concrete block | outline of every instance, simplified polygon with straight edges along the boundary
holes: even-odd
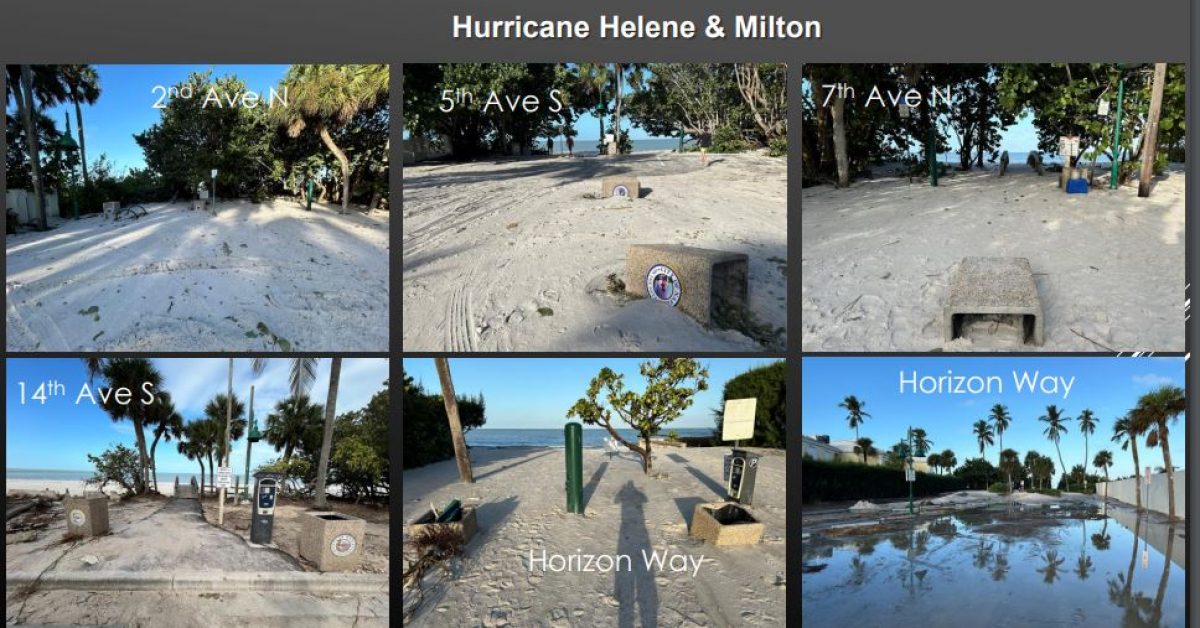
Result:
[[[88,537],[104,535],[110,531],[109,518],[109,498],[102,494],[94,494],[79,497],[69,496],[63,500],[67,521],[67,534]]]
[[[746,308],[748,301],[748,258],[745,254],[671,244],[640,244],[630,246],[626,263],[625,282],[626,292],[633,296],[650,298],[679,309],[704,325],[712,324],[718,305]]]
[[[464,545],[469,542],[477,532],[478,527],[475,507],[465,505],[461,507],[462,514],[458,521],[443,523],[435,523],[436,517],[431,509],[409,523],[407,527],[409,536],[414,538],[433,526],[447,526],[462,535]]]
[[[1030,264],[1027,258],[987,257],[968,257],[963,259],[951,278],[943,319],[944,339],[948,342],[960,336],[964,322],[971,317],[982,315],[997,315],[1018,317],[1025,343],[1041,346],[1044,341],[1044,314]]]
[[[696,504],[689,534],[701,540],[709,542],[716,546],[741,545],[752,545],[760,542],[765,528],[764,524],[760,522],[744,507],[737,504],[722,502]]]
[[[106,219],[115,219],[115,215],[120,206],[120,202],[103,202],[102,205],[103,212]]]
[[[355,570],[361,563],[365,538],[365,520],[345,514],[329,511],[303,513],[299,552],[302,557],[314,563],[321,572]]]
[[[636,177],[622,176],[611,176],[602,178],[602,191],[601,195],[603,198],[616,197],[635,199],[639,198],[640,192],[640,185],[639,181]]]

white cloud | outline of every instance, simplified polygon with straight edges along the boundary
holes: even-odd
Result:
[[[1149,388],[1167,385],[1174,384],[1174,380],[1166,376],[1155,374],[1139,374],[1132,377],[1134,383],[1145,388]]]

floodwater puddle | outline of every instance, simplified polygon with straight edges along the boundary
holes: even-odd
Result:
[[[871,524],[859,530],[843,528],[831,535],[814,532],[802,544],[803,622],[807,625],[830,626],[843,625],[905,627],[981,625],[998,626],[1068,625],[1091,626],[1185,626],[1185,524],[1168,524],[1155,514],[1136,517],[1131,510],[1068,506],[1052,509],[1041,506],[1018,505],[984,508],[886,525]]]

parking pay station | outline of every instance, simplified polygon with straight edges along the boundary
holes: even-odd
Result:
[[[265,545],[271,543],[275,507],[281,482],[283,478],[281,474],[269,472],[260,472],[255,474],[255,486],[253,494],[252,516],[251,520],[250,541],[256,544]]]
[[[760,457],[759,455],[735,446],[725,458],[724,475],[728,500],[747,505],[752,504],[756,475]],[[735,442],[753,438],[756,404],[756,398],[726,400],[722,426],[722,440]]]

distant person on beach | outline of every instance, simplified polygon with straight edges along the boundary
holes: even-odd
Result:
[[[574,141],[572,137],[568,136],[566,139],[566,143],[569,155],[569,156],[573,156]]]
[[[1008,151],[1003,151],[1000,157],[1000,171],[999,176],[1004,176],[1010,161]]]
[[[549,155],[553,155],[553,148],[554,142],[552,137],[548,137],[547,142],[547,151]]]

